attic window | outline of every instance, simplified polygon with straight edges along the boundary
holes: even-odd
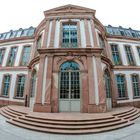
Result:
[[[125,36],[125,35],[124,31],[120,31],[121,35],[124,36]]]

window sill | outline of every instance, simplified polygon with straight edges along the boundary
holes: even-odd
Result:
[[[15,99],[24,100],[24,97],[12,97]]]
[[[140,96],[134,96],[133,99],[137,99],[140,98]]]
[[[9,96],[0,95],[0,97],[5,98],[9,98]]]
[[[121,97],[123,98],[117,98],[117,100],[128,100],[130,98],[126,97]]]

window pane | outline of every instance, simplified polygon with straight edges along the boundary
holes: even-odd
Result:
[[[29,46],[25,47],[24,47],[22,59],[22,63],[21,64],[22,66],[26,66],[28,64],[30,57],[30,53],[31,47]]]
[[[130,46],[125,46],[125,49],[128,61],[130,65],[134,65],[134,61],[133,57]]]
[[[137,47],[137,49],[139,57],[140,57],[140,47]]]
[[[10,54],[8,64],[8,66],[13,66],[14,64],[15,59],[17,51],[17,48],[15,46],[13,49],[12,47]]]
[[[10,85],[10,75],[5,75],[4,78],[3,88],[2,93],[3,96],[8,96],[9,89]]]
[[[24,89],[25,80],[25,76],[18,76],[17,89],[16,93],[16,97],[23,97]]]
[[[117,75],[116,78],[118,90],[118,96],[119,98],[126,97],[126,92],[125,81],[125,77],[122,75]]]
[[[105,43],[103,38],[102,35],[99,34],[99,43],[101,48],[104,48],[105,47]]]
[[[134,96],[140,96],[139,85],[139,76],[137,75],[132,75],[132,84],[133,88]]]
[[[63,25],[63,31],[62,46],[64,48],[76,48],[77,46],[77,26],[76,25],[66,24],[68,25]]]
[[[118,47],[117,45],[111,45],[112,54],[114,63],[116,65],[121,65],[121,62],[119,54]]]
[[[5,50],[6,49],[0,49],[0,64],[1,66],[3,61]]]

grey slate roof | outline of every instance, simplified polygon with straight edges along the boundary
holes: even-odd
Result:
[[[114,27],[110,25],[106,26],[105,25],[106,33],[109,35],[117,36],[121,36],[135,38],[140,38],[140,31],[134,30],[130,28],[126,29],[128,28],[124,28],[120,26],[118,27]],[[15,38],[26,37],[30,37],[34,36],[36,28],[35,28],[31,26],[31,27],[24,29],[21,28],[17,30],[10,30],[9,32],[1,33],[0,34],[0,40],[3,40]]]
[[[118,27],[113,27],[110,25],[106,26],[105,27],[106,31],[108,35],[121,36],[135,38],[140,38],[140,31],[134,30],[130,28],[126,29],[128,28],[124,28],[120,26]]]
[[[35,32],[35,28],[34,27],[30,27],[25,29],[20,28],[19,30],[13,30],[15,31],[11,30],[9,32],[1,33],[0,34],[0,40],[4,40],[9,39],[23,37],[32,37],[33,36]]]

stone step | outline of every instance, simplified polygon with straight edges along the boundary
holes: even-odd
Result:
[[[135,107],[134,109],[128,112],[118,115],[116,116],[122,118],[131,114],[135,113],[137,110]]]
[[[135,109],[133,108],[135,107],[129,107],[131,108],[125,111],[118,111],[112,114],[115,116],[116,116],[120,115],[125,114]]]
[[[24,114],[22,114],[10,109],[11,108],[5,107],[5,110],[17,116],[22,116]]]
[[[2,108],[1,111],[5,114],[12,118],[14,118],[18,116],[14,114],[9,112],[4,108]]]
[[[140,113],[138,113],[138,114],[128,119],[131,121],[135,121],[134,120],[140,117]]]
[[[12,119],[12,117],[3,112],[1,108],[0,113],[0,114],[8,119]]]
[[[6,121],[14,125],[24,128],[37,131],[40,132],[50,133],[54,133],[57,134],[55,133],[62,134],[84,134],[93,133],[97,133],[109,131],[125,127],[133,124],[133,122],[129,122],[121,124],[120,124],[113,126],[101,128],[96,129],[98,128],[92,129],[88,129],[84,130],[86,129],[76,130],[66,130],[58,129],[54,128],[56,129],[44,128],[38,127],[30,125],[25,124],[18,122],[16,122],[12,120],[8,120]]]
[[[90,129],[101,128],[105,127],[112,126],[124,123],[127,123],[127,120],[122,120],[113,122],[109,122],[104,124],[100,124],[86,125],[75,125],[77,124],[73,125],[65,125],[59,124],[61,125],[57,124],[58,125],[50,124],[43,124],[35,122],[28,121],[22,120],[18,118],[14,118],[16,119],[12,118],[14,119],[12,120],[20,123],[34,126],[44,128],[48,128],[57,129],[55,128],[60,129],[65,129],[63,130],[67,129],[71,130],[84,129]]]
[[[28,114],[22,111],[17,110],[12,108],[12,106],[7,106],[7,108],[15,112],[16,113],[24,115]]]
[[[138,114],[140,113],[140,111],[138,109],[137,111],[133,113],[123,117],[121,118],[126,119],[131,119],[131,117],[133,117]]]
[[[91,124],[91,125],[95,124],[99,124],[113,122],[121,120],[120,118],[113,118],[106,120],[91,121],[90,120],[88,121],[79,121],[71,122],[67,121],[69,122],[64,121],[60,121],[46,120],[41,120],[37,118],[36,119],[32,118],[28,118],[25,116],[21,116],[23,117],[19,117],[19,119],[26,120],[26,121],[30,121],[39,123],[48,124],[61,125],[59,124],[64,125],[84,125]]]
[[[37,119],[44,120],[49,121],[47,120],[52,121],[56,121],[71,122],[76,122],[80,121],[84,122],[89,121],[96,121],[105,120],[109,120],[115,118],[115,116],[110,116],[112,115],[108,116],[100,117],[96,118],[98,117],[94,118],[90,118],[92,117],[88,118],[88,117],[83,118],[79,118],[73,119],[75,118],[70,118],[68,119],[67,117],[63,117],[59,118],[60,117],[56,118],[58,117],[54,118],[55,117],[52,118],[47,116],[43,117],[44,116],[39,116],[33,115],[35,116],[28,114],[30,115],[25,115],[27,119],[28,118]]]

